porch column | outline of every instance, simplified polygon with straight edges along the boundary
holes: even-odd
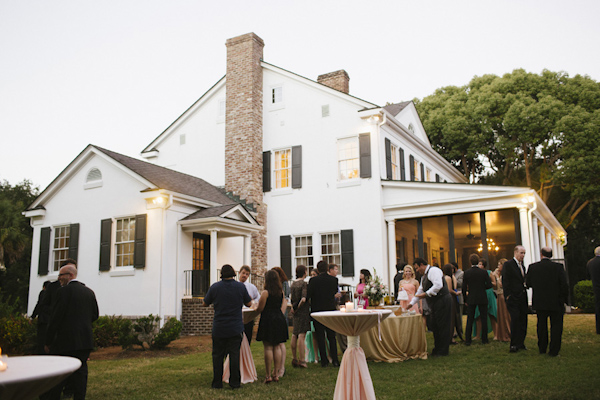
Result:
[[[546,231],[546,247],[548,247],[553,248],[552,241],[552,235],[550,231]]]
[[[387,221],[388,233],[388,282],[390,290],[393,286],[393,278],[395,275],[395,268],[397,256],[396,251],[396,241],[395,220],[390,220],[392,221]]]
[[[526,250],[526,253],[524,261],[526,266],[528,266],[532,263],[533,257],[532,258],[531,240],[531,236],[529,228],[530,225],[528,219],[528,212],[527,205],[523,207],[519,208],[519,217],[521,232],[521,241]]]
[[[553,237],[552,240],[552,246],[553,254],[553,258],[558,258],[558,252],[557,239]]]
[[[218,233],[219,229],[209,229],[210,235],[210,284],[215,283],[219,278],[217,275],[217,271],[218,267],[217,262],[217,245]]]
[[[538,221],[536,216],[532,216],[532,222],[533,244],[533,250],[532,248],[534,262],[540,260],[540,249],[539,236]]]
[[[244,246],[243,261],[244,265],[247,265],[251,267],[251,235],[245,235],[243,238],[243,248]]]
[[[546,236],[545,229],[544,225],[540,225],[539,228],[539,245],[540,249],[546,246]]]

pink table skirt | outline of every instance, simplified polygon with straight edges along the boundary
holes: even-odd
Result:
[[[242,384],[251,383],[257,380],[257,374],[254,362],[248,341],[245,334],[242,332],[242,341],[240,349],[240,364],[241,382]],[[229,367],[229,355],[225,361],[224,366],[223,381],[229,383],[230,372]]]

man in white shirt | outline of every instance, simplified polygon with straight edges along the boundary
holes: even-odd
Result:
[[[258,302],[260,295],[255,285],[248,281],[251,271],[249,266],[245,265],[240,268],[239,277],[240,282],[244,283],[253,303]],[[252,339],[254,323],[254,318],[253,320],[244,325],[244,330],[248,340],[249,345]]]
[[[422,274],[421,283],[414,297],[407,308],[411,309],[414,304],[420,299],[425,298],[430,308],[431,312],[430,316],[432,323],[432,328],[434,336],[434,347],[431,353],[433,357],[447,356],[449,353],[449,348],[451,340],[451,322],[452,314],[451,299],[447,285],[443,277],[443,273],[440,268],[431,266],[422,258],[416,258],[413,263],[415,270]]]

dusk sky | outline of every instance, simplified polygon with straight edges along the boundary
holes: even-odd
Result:
[[[226,39],[253,31],[265,41],[264,60],[315,81],[318,75],[344,68],[350,76],[350,94],[379,105],[424,97],[444,86],[466,84],[475,75],[508,73],[519,67],[538,74],[544,69],[584,75],[600,81],[599,22],[600,2],[596,1],[352,1],[174,1],[136,0],[128,1],[0,0],[0,179],[15,184],[27,178],[42,190],[90,143],[134,157],[186,109],[225,74]]]

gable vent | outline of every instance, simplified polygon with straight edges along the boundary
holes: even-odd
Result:
[[[101,171],[97,168],[94,168],[89,171],[89,172],[86,179],[86,183],[103,180],[102,179],[102,175]]]

